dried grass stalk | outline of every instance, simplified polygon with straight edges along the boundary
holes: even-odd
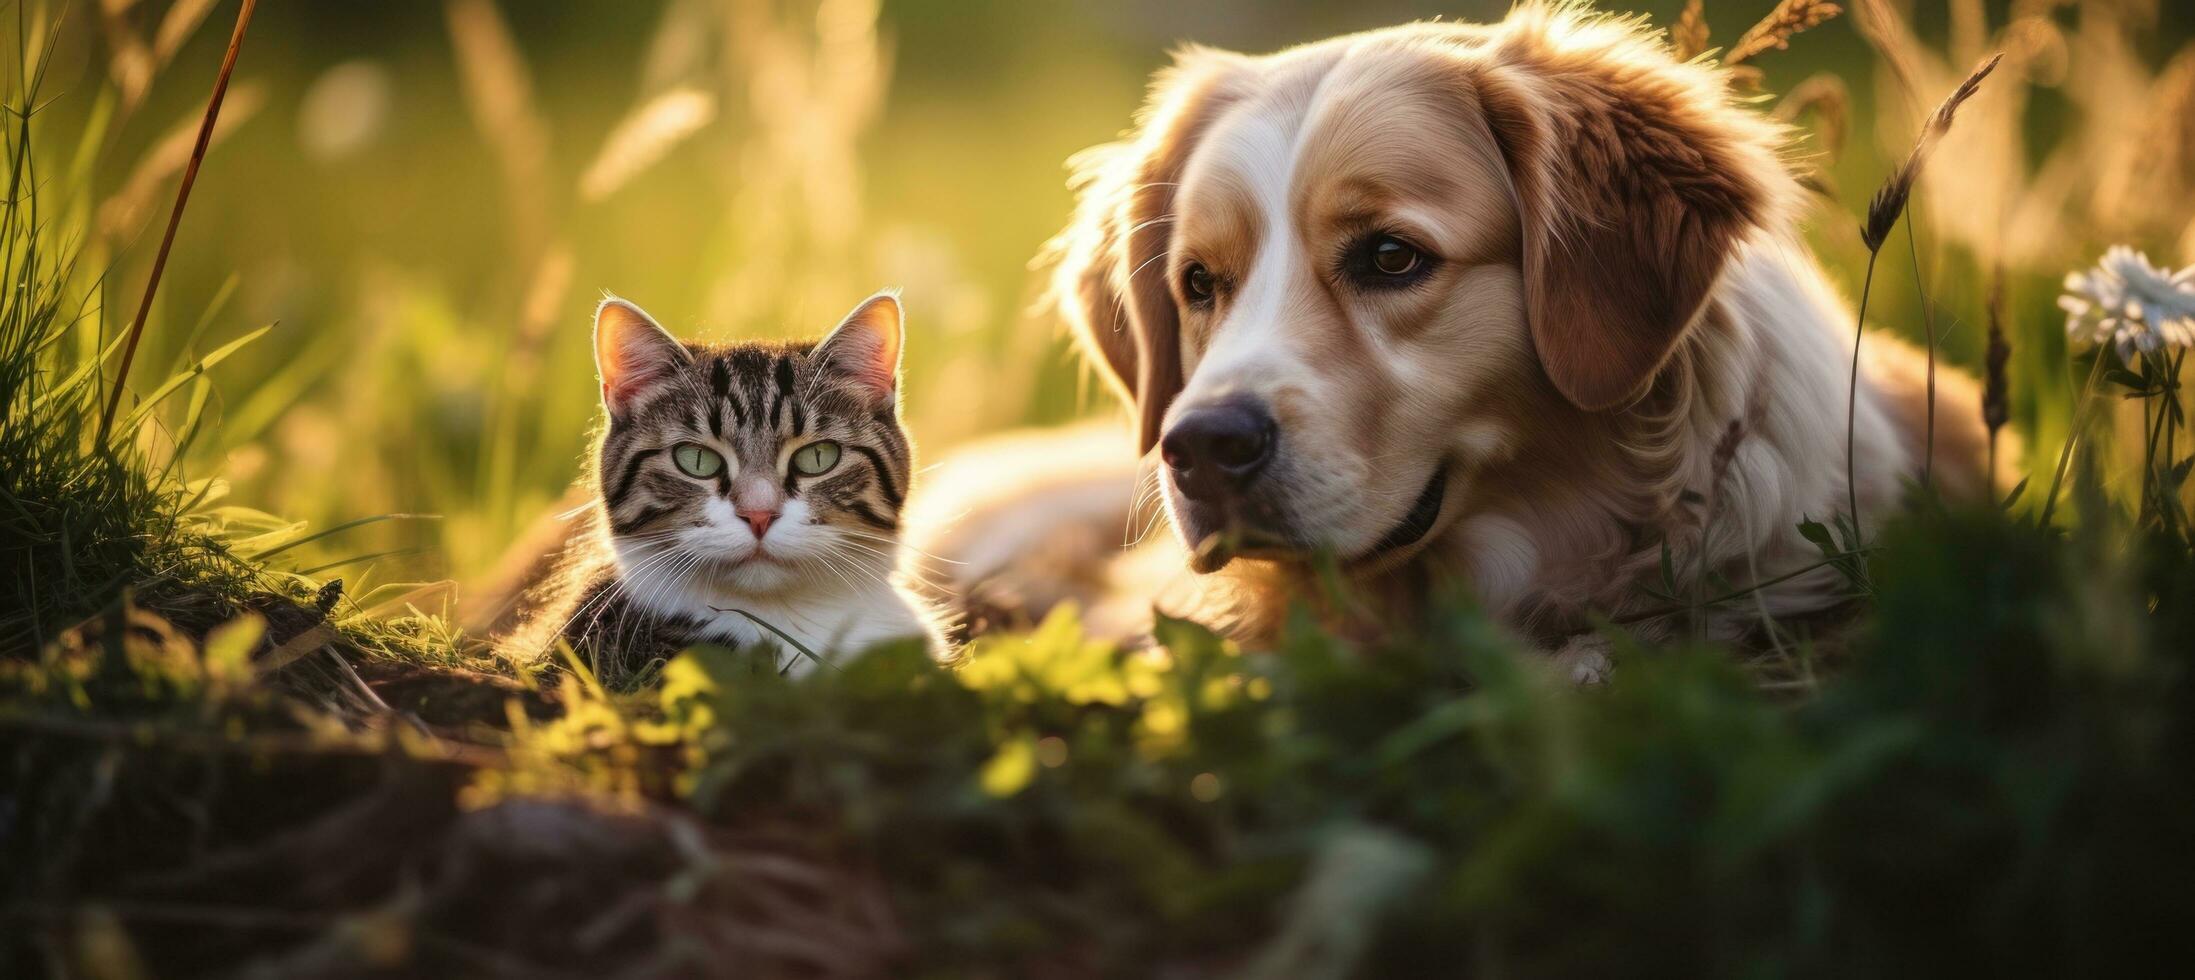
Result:
[[[1907,158],[1877,192],[1870,205],[1862,231],[1862,237],[1871,253],[1879,251],[1891,230],[1903,214],[1913,186],[1934,148],[1951,129],[1958,110],[1978,89],[2003,58],[2002,53],[1985,60],[1942,102],[1928,120]]]
[[[1825,170],[1814,168],[1794,170],[1794,180],[1804,189],[1823,198],[1833,201],[1840,199],[1839,186],[1832,175]]]
[[[1737,65],[1768,51],[1786,49],[1791,37],[1827,21],[1842,12],[1843,7],[1827,0],[1783,0],[1765,18],[1746,32],[1722,59],[1725,65]]]
[[[156,203],[164,183],[191,162],[199,125],[198,119],[183,119],[163,135],[137,162],[118,190],[98,206],[97,231],[110,240],[120,240],[134,235]],[[255,116],[267,101],[264,87],[255,83],[241,83],[234,86],[213,131],[211,143],[217,145]]]
[[[108,72],[120,96],[120,109],[125,116],[135,109],[149,89],[155,67],[151,50],[126,16],[128,4],[103,3],[98,20],[109,51]]]
[[[590,202],[604,199],[664,157],[671,150],[714,119],[717,105],[713,96],[694,88],[680,88],[658,94],[631,112],[615,126],[580,182],[581,197]]]
[[[1904,18],[1884,0],[1855,0],[1853,23],[1856,29],[1882,59],[1882,63],[1900,88],[1911,93],[1929,87],[1922,80],[1930,76],[1933,58]]]
[[[2011,349],[2002,322],[2004,272],[2000,262],[1994,270],[1987,306],[1987,343],[1985,357],[1985,386],[1981,406],[1982,416],[1988,435],[1988,468],[1984,473],[1993,495],[1998,455],[1998,433],[2009,421],[2009,399],[2008,366]]]
[[[193,36],[216,5],[216,0],[178,0],[165,13],[155,33],[151,51],[157,65],[166,66],[185,43]]]
[[[1669,31],[1672,49],[1678,60],[1690,60],[1705,51],[1709,42],[1709,27],[1704,17],[1703,0],[1687,0],[1686,5]]]
[[[2140,99],[2141,111],[2130,115],[2124,147],[2105,167],[2096,184],[2094,210],[2108,225],[2132,237],[2146,233],[2169,234],[2187,212],[2185,203],[2195,199],[2195,58],[2195,44],[2175,56]]]
[[[508,390],[525,391],[537,381],[544,349],[560,323],[576,268],[576,257],[569,238],[558,240],[548,248],[534,269],[523,292],[516,341],[508,356],[504,382]]]
[[[1775,106],[1772,116],[1780,122],[1792,123],[1809,114],[1814,118],[1819,141],[1832,163],[1840,159],[1847,143],[1851,125],[1850,99],[1848,90],[1842,78],[1828,73],[1819,73],[1808,78],[1792,88]]]
[[[644,92],[664,90],[701,79],[709,67],[710,55],[718,41],[715,37],[717,12],[711,8],[706,0],[672,0],[666,5],[642,60],[639,90]]]
[[[547,164],[549,147],[548,126],[535,107],[528,67],[505,21],[492,0],[450,0],[446,12],[460,79],[470,114],[492,150],[506,181],[513,247],[527,265],[545,240],[549,222]]]
[[[1948,51],[1952,57],[1965,61],[1972,61],[1981,57],[1989,34],[1988,23],[1983,0],[1947,0],[1946,4],[1949,26]]]
[[[1909,156],[1873,198],[1861,233],[1869,251],[1860,304],[1855,315],[1854,345],[1848,391],[1847,460],[1848,505],[1856,534],[1861,525],[1857,503],[1856,463],[1856,406],[1857,382],[1864,332],[1864,319],[1877,258],[1888,234],[1904,211],[1914,183],[1935,145],[1950,131],[1960,105],[1969,99],[2002,58],[2000,53],[1987,60],[1947,97],[1928,121]]]
[[[728,247],[744,257],[708,286],[707,318],[725,322],[751,321],[776,309],[830,306],[821,296],[844,290],[843,270],[862,260],[862,202],[858,147],[862,135],[882,111],[890,64],[886,43],[879,33],[875,0],[818,0],[788,3],[741,0],[726,4],[718,66],[725,92],[745,94],[745,107],[727,105],[725,112],[741,111],[743,140],[725,144],[741,186],[731,204],[737,234]],[[784,257],[802,256],[796,265]]]

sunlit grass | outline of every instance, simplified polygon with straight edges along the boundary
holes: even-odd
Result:
[[[477,578],[533,518],[554,506],[575,473],[595,411],[583,316],[602,288],[638,298],[681,330],[715,338],[811,335],[850,300],[889,283],[909,290],[908,415],[926,460],[975,435],[1107,408],[1048,319],[1025,315],[1035,280],[1023,267],[1065,217],[1064,156],[1117,133],[1170,35],[1110,36],[1079,11],[1038,18],[1000,9],[801,8],[692,2],[589,26],[583,41],[565,23],[507,4],[462,3],[418,10],[406,42],[316,61],[312,45],[287,40],[317,23],[271,9],[259,29],[272,41],[248,55],[193,225],[204,247],[179,259],[154,317],[153,350],[170,365],[272,320],[279,326],[231,366],[251,380],[215,401],[216,428],[195,446],[191,467],[224,475],[245,500],[319,525],[390,511],[443,514],[438,525],[368,529],[358,542],[371,550],[419,549],[386,565],[400,576]],[[2164,111],[2186,69],[2145,65],[2122,40],[2140,24],[2101,12],[1999,23],[1942,45],[1858,8],[1752,60],[1768,89],[1819,107],[1822,78],[1838,75],[1856,124],[1794,111],[1815,136],[1803,146],[1846,199],[1819,202],[1809,237],[1855,299],[1867,253],[1851,230],[1862,197],[1910,142],[1911,130],[1876,120],[1918,114],[1992,43],[2013,60],[1944,152],[1959,180],[1927,180],[1918,192],[1920,261],[1934,284],[1946,363],[1973,369],[1982,359],[1983,284],[2004,251],[2014,417],[2032,455],[2054,459],[2080,378],[2067,378],[2053,301],[2059,275],[2118,237],[2170,256],[2187,208],[2110,206],[2111,227],[2066,224],[2088,212],[2064,172],[2110,157],[2112,194],[2168,202],[2167,165],[2140,167],[2139,131],[2117,122],[2150,99]],[[92,211],[140,218],[95,225],[92,256],[139,280],[146,226],[174,172],[172,145],[194,117],[190,100],[162,81],[128,101],[83,84],[55,104],[57,170],[84,158]],[[1920,338],[1919,300],[1903,287],[1870,300],[1874,325]],[[1703,5],[1714,46],[1732,44],[1771,3]],[[203,31],[188,46],[169,41],[155,79],[207,65],[220,31]],[[2111,95],[2056,65],[2061,43],[2074,44],[2125,91]],[[977,31],[991,76],[969,76],[949,31]],[[697,128],[691,114],[646,126],[648,106],[713,104]],[[2050,126],[2013,126],[2025,105],[2070,101]],[[1906,73],[1874,71],[1855,34],[1885,45]],[[366,129],[335,143],[300,141],[353,117]],[[326,96],[252,104],[253,86],[312,93]],[[185,28],[148,20],[137,27],[145,47]],[[124,74],[95,49],[82,81]],[[2004,213],[2006,235],[1978,235],[1975,215]],[[1274,10],[1320,32],[1351,23]],[[1891,242],[1885,264],[1911,268],[1904,241]],[[713,43],[739,24],[740,45]]]

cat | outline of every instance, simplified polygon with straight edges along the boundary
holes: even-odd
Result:
[[[541,655],[562,639],[608,684],[629,681],[646,665],[699,643],[770,652],[779,673],[798,677],[885,641],[914,638],[936,655],[944,649],[926,608],[895,583],[901,511],[912,475],[912,442],[900,423],[897,397],[904,316],[896,294],[884,291],[865,300],[819,343],[703,345],[678,341],[636,305],[612,296],[598,305],[593,340],[606,423],[595,446],[590,513],[526,623],[505,646],[514,656]]]

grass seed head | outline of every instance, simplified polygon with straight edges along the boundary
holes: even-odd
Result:
[[[1983,420],[1992,436],[2008,422],[2009,410],[2007,370],[2011,349],[2002,324],[2003,288],[2003,272],[2000,264],[1994,275],[1987,305],[1988,327],[1985,359],[1986,377],[1982,405]]]
[[[1704,17],[1703,0],[1687,0],[1686,5],[1669,31],[1672,50],[1678,59],[1688,61],[1705,51],[1709,42],[1709,27]]]
[[[1842,12],[1843,7],[1827,0],[1783,0],[1766,17],[1746,32],[1722,59],[1725,65],[1736,65],[1771,50],[1787,49],[1791,37],[1827,21]]]
[[[2001,53],[1990,57],[1972,72],[1938,107],[1925,124],[1911,152],[1879,190],[1871,202],[1862,231],[1862,239],[1871,253],[1878,252],[1905,210],[1912,188],[1934,147],[1950,130],[1960,106],[1973,95],[2002,59]]]
[[[1843,80],[1834,74],[1818,73],[1795,85],[1776,105],[1772,113],[1779,122],[1792,123],[1809,114],[1813,117],[1820,144],[1832,163],[1841,158],[1851,130],[1851,106],[1849,92]]]

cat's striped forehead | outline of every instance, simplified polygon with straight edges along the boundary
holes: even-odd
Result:
[[[613,429],[681,421],[720,437],[755,428],[795,435],[807,432],[817,412],[843,418],[872,416],[893,425],[891,403],[872,409],[858,390],[828,370],[817,371],[813,342],[718,345],[685,344],[692,360],[681,368],[679,383],[662,384],[640,399],[623,420],[612,418]]]
[[[696,374],[705,376],[712,431],[722,432],[725,411],[732,413],[731,423],[738,428],[763,427],[776,432],[788,424],[795,435],[807,431],[809,398],[826,392],[805,390],[813,344],[786,348],[746,347],[724,348],[694,348]]]

